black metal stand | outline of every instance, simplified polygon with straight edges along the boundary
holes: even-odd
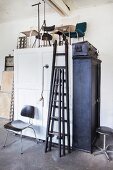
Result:
[[[45,13],[45,0],[41,0],[44,2],[44,18],[43,23],[41,28],[41,30],[43,26],[46,26]]]
[[[45,152],[50,151],[53,143],[53,137],[56,136],[57,136],[59,149],[59,155],[61,158],[62,154],[64,156],[66,152],[66,144],[65,139],[67,136],[67,145],[68,153],[70,153],[70,126],[69,107],[69,88],[68,69],[68,42],[66,39],[65,44],[65,53],[56,53],[57,45],[57,41],[55,40],[53,52],[53,57],[52,70],[51,79],[50,96],[49,101],[48,118],[46,135],[46,139]],[[56,56],[61,56],[61,55],[65,56],[65,66],[55,66]],[[55,122],[57,122],[57,126],[55,128]],[[57,131],[56,129],[57,127]]]
[[[35,40],[32,47],[35,47],[33,46],[37,43],[36,42],[38,38],[38,42],[39,46],[37,47],[40,47],[40,41],[41,37],[40,30],[40,11],[39,7],[41,3],[40,2],[31,6],[35,7],[33,6],[38,6],[38,35],[36,35]]]

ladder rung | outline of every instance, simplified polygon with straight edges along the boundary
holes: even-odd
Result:
[[[58,108],[59,108],[59,106],[53,105],[52,104],[53,107]],[[66,105],[65,107],[64,105],[64,109],[67,109]],[[62,109],[62,106],[61,107]]]
[[[52,135],[54,137],[55,136],[59,137],[59,133],[54,131],[55,132],[49,132],[49,135]],[[61,134],[61,138],[63,136],[62,132]],[[67,136],[67,134],[64,134],[64,136]]]
[[[57,95],[59,95],[58,91],[56,94]],[[66,95],[66,93],[63,94],[65,97]],[[62,96],[62,93],[60,95]]]
[[[55,102],[59,102],[59,100],[54,100]],[[61,100],[61,102],[62,102],[62,101]]]
[[[51,119],[57,121],[59,120],[59,117],[54,116],[54,118],[52,115]],[[63,118],[61,116],[61,121],[63,121]],[[67,122],[67,120],[64,120],[64,122]]]
[[[60,83],[55,83],[55,86],[58,86],[59,84]]]
[[[64,53],[56,53],[56,56],[64,56],[66,54]]]
[[[63,80],[61,78],[61,82],[62,84],[62,80],[64,82],[66,82],[66,80]],[[58,80],[60,79],[56,80],[56,81],[60,81]]]
[[[66,69],[66,66],[55,66],[55,69]]]
[[[59,86],[59,85],[62,86],[62,84],[60,85],[60,83],[55,83],[55,86]]]

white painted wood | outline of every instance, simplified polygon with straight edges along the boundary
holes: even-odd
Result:
[[[14,51],[14,69],[15,67],[14,73],[14,77],[15,97],[15,109],[14,118],[17,119],[21,119],[25,121],[28,121],[28,119],[21,116],[20,117],[20,112],[23,106],[29,104],[37,107],[38,109],[37,115],[35,119],[34,118],[33,123],[36,129],[37,137],[40,139],[45,140],[47,121],[48,112],[49,94],[51,75],[51,70],[53,54],[53,47],[43,47],[41,48],[23,49],[19,49]],[[70,93],[72,90],[72,61],[72,52],[71,47],[70,45],[69,52],[69,69],[70,89]],[[43,92],[44,100],[44,106],[42,102],[43,101],[40,101],[42,89],[42,74],[43,68],[47,63],[50,67],[48,69],[44,68],[44,94]],[[64,65],[64,58],[65,57],[61,56],[57,58],[57,65]],[[31,130],[26,130],[24,134],[25,135],[32,136],[33,138],[33,134]],[[59,46],[57,52],[64,52],[64,46],[60,47]],[[72,125],[72,102],[70,102],[71,116],[70,115],[71,119],[70,122]],[[70,101],[72,100],[71,93],[70,94]],[[56,123],[56,127],[57,129],[57,125]]]

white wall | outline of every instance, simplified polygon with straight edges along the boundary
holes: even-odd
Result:
[[[91,8],[87,8],[75,11],[72,15],[72,16],[75,15],[76,16],[76,20],[77,22],[82,21],[87,21],[88,25],[86,36],[86,40],[87,40],[91,43],[98,49],[100,54],[99,57],[102,61],[101,81],[101,125],[106,125],[112,127],[113,127],[113,46],[112,48],[113,40],[113,32],[112,34],[113,26],[113,3],[111,4],[105,5],[97,7]]]
[[[1,24],[0,25],[0,83],[1,85],[1,80],[2,72],[4,68],[4,63],[5,65],[4,60],[5,56],[9,55],[9,54],[13,55],[13,52],[14,50],[17,46],[17,39],[20,33],[20,32],[29,30],[33,29],[37,29],[37,18],[28,18],[30,19],[22,20],[14,21]],[[55,13],[51,16],[46,16],[47,25],[55,24],[57,23],[58,25],[59,21],[59,15]],[[43,21],[43,16],[41,16],[41,21],[40,25],[42,25]]]
[[[70,17],[66,17],[62,18],[58,15],[56,13],[51,16],[47,16],[47,25],[54,24],[58,25],[63,24],[75,24],[78,22],[85,21],[89,24],[88,25],[87,31],[85,39],[89,41],[91,43],[98,49],[100,53],[99,57],[102,61],[101,83],[101,124],[113,127],[113,75],[113,46],[112,48],[113,40],[113,32],[112,34],[113,26],[113,2],[112,4],[104,5],[98,7],[86,8],[77,10],[71,13]],[[13,49],[17,47],[16,46],[17,39],[19,32],[27,30],[36,25],[36,18],[30,18],[32,19],[15,21],[9,23],[5,23],[0,25],[0,74],[3,69],[3,62],[4,56],[8,55],[9,54],[13,54]],[[1,79],[1,74],[0,77]]]

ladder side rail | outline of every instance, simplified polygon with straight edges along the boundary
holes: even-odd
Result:
[[[69,78],[68,63],[68,41],[66,38],[65,45],[65,58],[66,72],[66,98],[67,112],[67,133],[68,135],[67,134],[68,144],[68,153],[70,153],[70,121],[69,106]]]
[[[62,135],[63,141],[63,155],[65,155],[65,121],[64,108],[64,69],[62,69],[62,131],[63,137]]]
[[[49,108],[51,104],[51,96],[53,85],[54,71],[55,66],[56,54],[57,45],[57,41],[55,39],[55,43],[53,45],[53,60],[52,64],[51,77],[51,81],[50,85],[51,83],[50,88],[49,101]]]
[[[54,94],[53,101],[53,109],[51,118],[51,122],[52,120],[51,125],[50,132],[53,133],[54,124],[54,120],[56,107],[55,108],[57,101],[56,102],[57,98],[58,82],[58,75],[59,77],[58,73],[59,74],[57,69],[55,69],[56,73],[55,86]],[[50,139],[50,145],[48,146],[50,146],[49,150],[51,150],[52,143],[52,139],[53,137],[51,134]]]
[[[48,114],[47,123],[46,136],[45,152],[47,152],[48,142],[48,140],[49,136],[48,138],[49,133],[48,135],[49,131],[50,119],[49,120],[50,116],[51,112],[50,113],[51,107],[51,101],[52,91],[53,85],[54,71],[55,64],[56,54],[57,42],[55,39],[55,43],[53,45],[53,60],[52,64],[51,77],[50,93],[49,96],[49,101]]]
[[[52,85],[51,86],[52,90],[51,88],[51,92],[50,96],[51,94],[50,98],[48,111],[48,115],[47,124],[46,135],[46,139],[45,152],[47,152],[48,146],[48,142],[50,135],[49,137],[50,123],[51,119],[49,118],[51,118],[52,110],[52,103],[54,95],[54,89],[56,74],[56,70],[54,70],[53,81]]]
[[[59,99],[58,112],[59,117],[58,124],[58,132],[59,146],[59,157],[61,157],[61,69],[59,69],[59,96],[58,94]]]

